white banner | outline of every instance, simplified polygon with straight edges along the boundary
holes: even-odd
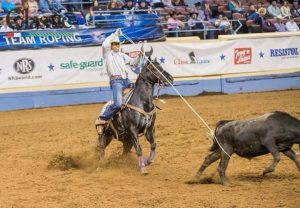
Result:
[[[153,53],[152,58],[157,58],[165,70],[172,74],[175,78],[191,76],[216,75],[233,73],[256,72],[275,70],[281,70],[300,69],[300,63],[299,51],[300,47],[300,36],[294,36],[290,37],[250,39],[247,40],[243,39],[223,41],[185,43],[170,43],[166,42],[146,43],[146,52],[150,52],[150,48],[153,47]],[[104,61],[102,55],[102,49],[99,47],[92,47],[49,49],[13,51],[4,51],[0,52],[0,88],[6,88],[59,85],[68,84],[95,83],[95,82],[108,81]],[[122,45],[123,52],[127,53],[132,57],[136,57],[140,51],[141,44],[135,45]],[[134,79],[140,71],[138,67],[129,72],[129,78]]]

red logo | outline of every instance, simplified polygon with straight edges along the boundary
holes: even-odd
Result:
[[[235,48],[234,53],[234,64],[251,64],[252,58],[252,52],[251,48]]]

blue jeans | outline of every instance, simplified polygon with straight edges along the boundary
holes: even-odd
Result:
[[[109,120],[114,114],[117,111],[122,107],[122,95],[123,89],[127,88],[130,82],[129,79],[123,79],[119,78],[121,79],[116,79],[110,80],[110,87],[112,91],[113,97],[113,104],[107,107],[103,113],[100,117],[101,119],[105,120]]]

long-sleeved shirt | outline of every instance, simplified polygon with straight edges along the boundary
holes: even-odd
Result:
[[[299,29],[298,25],[294,22],[288,21],[286,24],[286,30],[290,32],[294,32],[299,31]]]
[[[282,16],[285,17],[290,17],[291,15],[290,7],[288,5],[287,7],[283,6],[280,8]]]
[[[274,25],[275,26],[277,31],[280,32],[286,32],[286,28],[284,23],[281,23],[278,22],[274,23]]]
[[[117,36],[113,33],[105,39],[102,45],[103,51],[103,56],[105,61],[106,67],[107,72],[109,77],[114,76],[118,76],[118,75],[122,76],[123,79],[127,78],[127,70],[130,70],[130,65],[133,66],[137,66],[139,62],[139,57],[135,58],[130,57],[126,54],[119,51],[120,52],[114,52],[111,48],[111,43],[114,39]]]
[[[281,15],[281,11],[280,11],[279,7],[276,6],[275,8],[273,5],[269,5],[271,6],[268,6],[267,10],[268,14],[272,16],[272,17],[276,17],[280,15]]]

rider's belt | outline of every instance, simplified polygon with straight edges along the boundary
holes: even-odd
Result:
[[[122,79],[122,76],[120,75],[111,75],[110,78],[110,80],[117,79]]]

